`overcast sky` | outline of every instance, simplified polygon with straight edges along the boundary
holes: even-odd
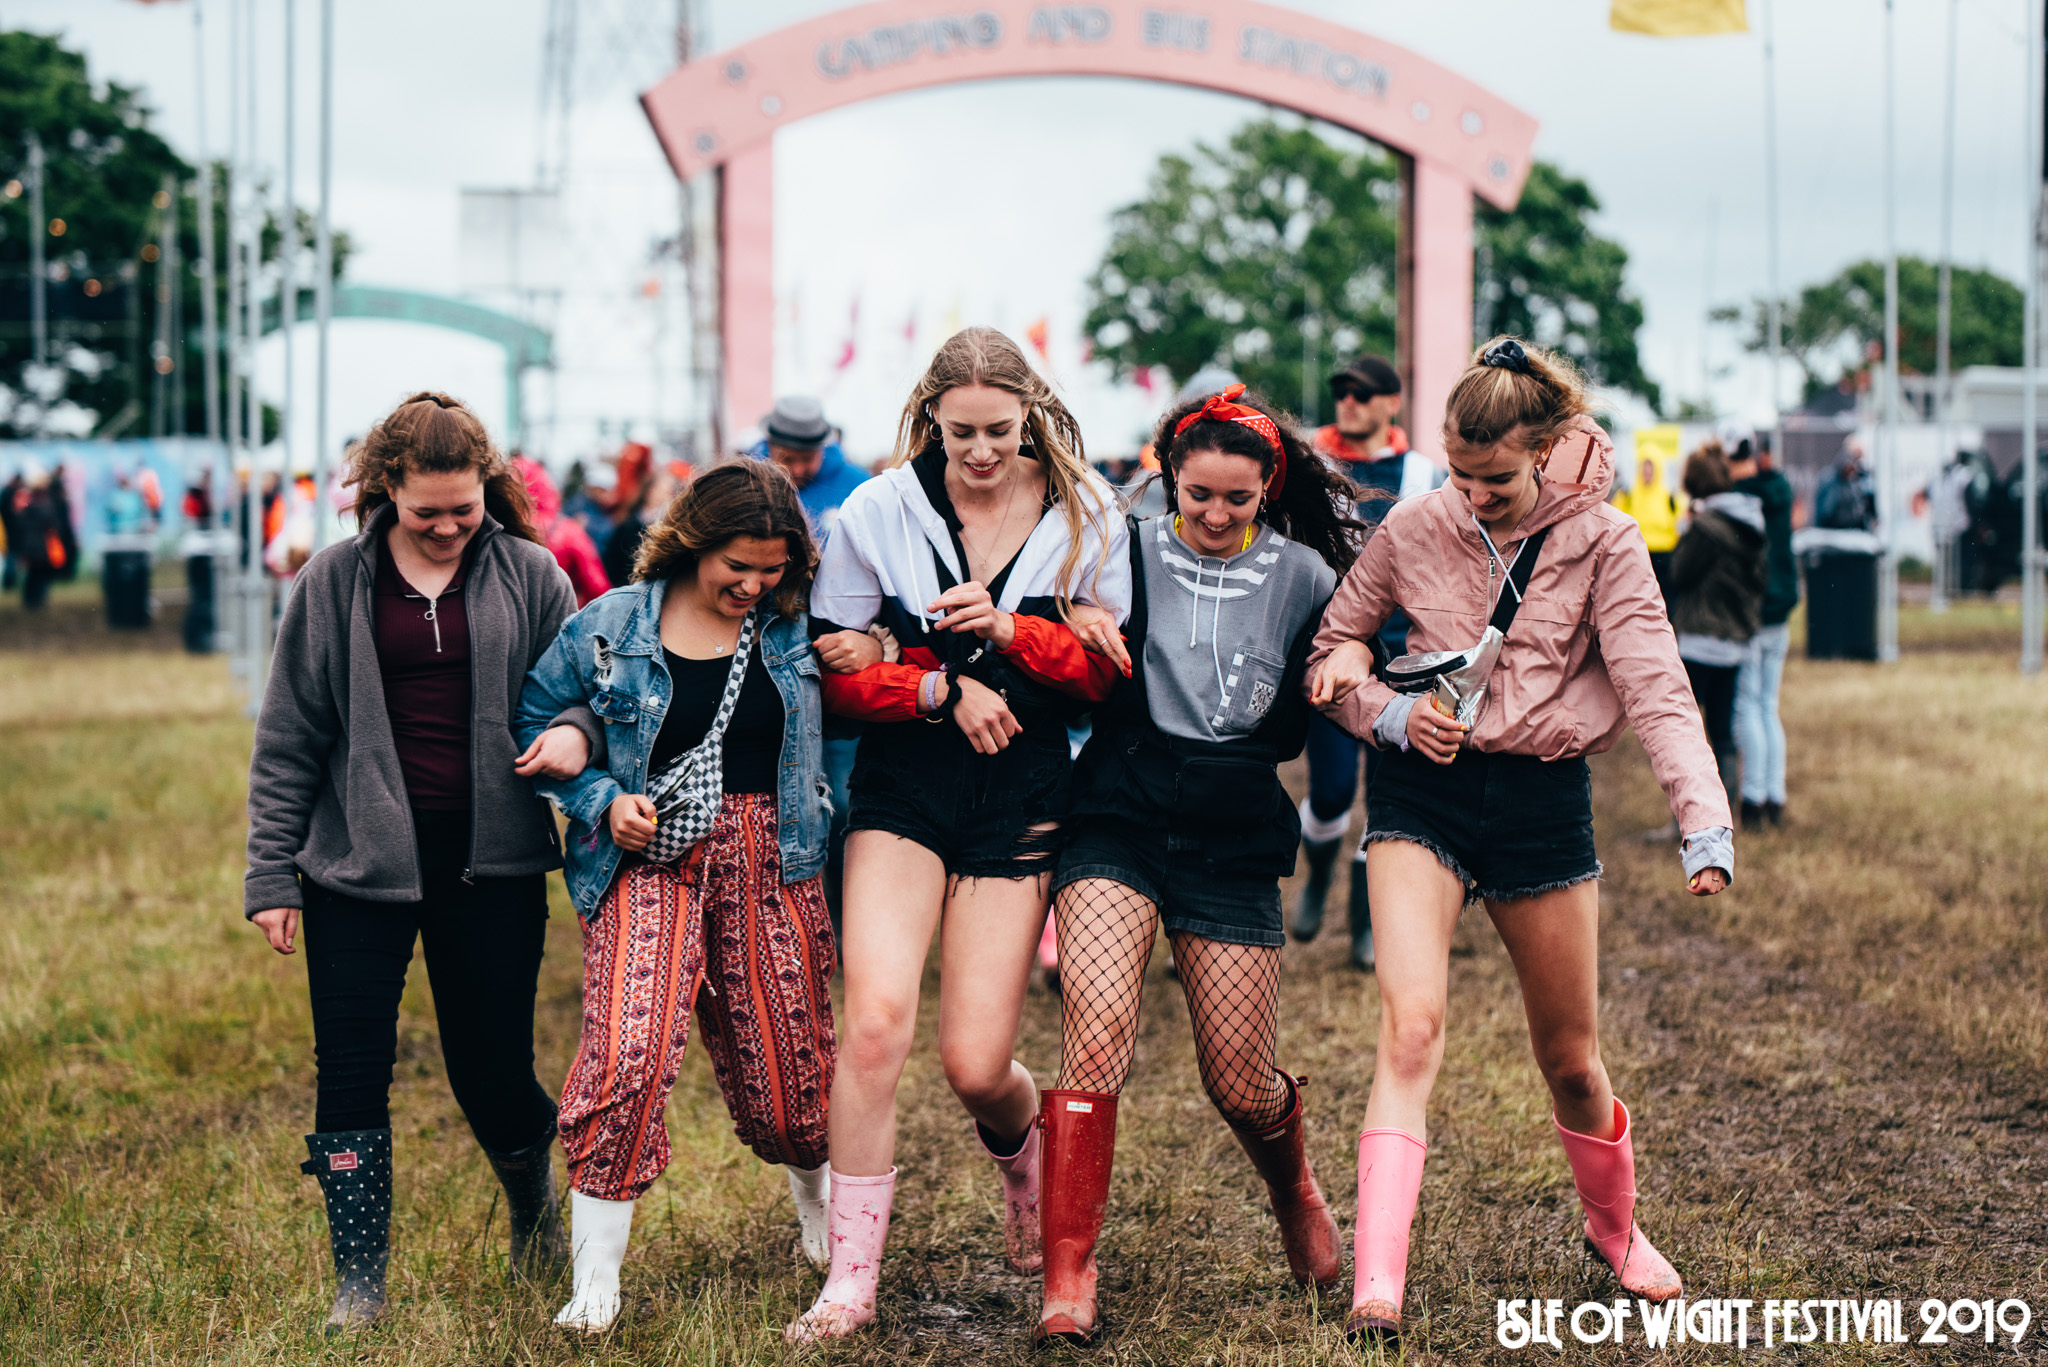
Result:
[[[1083,282],[1105,248],[1109,212],[1138,196],[1158,155],[1222,137],[1258,108],[1230,97],[1145,83],[1072,79],[961,85],[869,102],[794,126],[777,139],[778,389],[823,392],[857,452],[885,447],[906,388],[946,326],[984,321],[1019,334],[1036,317],[1051,318],[1054,371],[1098,450],[1126,447],[1152,416],[1152,403],[1080,361]],[[1670,393],[1699,396],[1709,367],[1717,406],[1761,420],[1769,411],[1767,381],[1724,331],[1706,335],[1704,308],[1761,294],[1766,287],[1761,42],[1757,35],[1662,41],[1609,32],[1606,0],[1296,0],[1292,6],[1405,45],[1495,90],[1539,120],[1538,155],[1589,181],[1603,204],[1600,228],[1628,248],[1630,285],[1646,302],[1645,365]],[[356,238],[353,280],[454,293],[462,281],[456,210],[461,187],[531,185],[536,169],[545,0],[348,0],[337,5],[336,221]],[[580,454],[608,434],[685,417],[676,292],[648,248],[675,228],[677,193],[633,96],[665,70],[667,0],[586,0],[567,191],[573,262],[557,333],[559,375],[529,388],[529,404],[559,414],[556,455]],[[1787,291],[1884,249],[1883,4],[1878,0],[1778,0],[1783,279]],[[2018,277],[2025,247],[2024,0],[1958,0],[1960,52],[1954,241],[1957,261]],[[0,24],[62,34],[88,54],[93,77],[145,87],[161,131],[189,155],[198,148],[192,0],[0,0]],[[336,435],[357,430],[408,388],[437,386],[470,396],[494,423],[503,412],[501,363],[488,343],[393,325],[354,322],[337,328]],[[1949,2],[1901,0],[1898,16],[1898,238],[1902,250],[1933,256],[1939,245],[1942,111]],[[709,0],[706,26],[714,50],[836,7],[825,0]],[[282,0],[258,0],[262,159],[281,165]],[[228,19],[241,0],[206,0],[209,150],[226,148]],[[312,202],[314,0],[301,0],[300,200]],[[283,372],[273,343],[264,380],[274,400]],[[300,395],[310,386],[310,344],[299,347]],[[857,359],[844,372],[833,364],[851,336]],[[1773,0],[1749,0],[1753,26]]]

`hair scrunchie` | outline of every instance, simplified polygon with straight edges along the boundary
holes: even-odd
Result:
[[[1504,338],[1485,351],[1478,360],[1479,366],[1504,369],[1518,374],[1527,375],[1531,374],[1531,366],[1526,352],[1519,342],[1512,338]]]
[[[1285,448],[1276,425],[1271,418],[1255,409],[1235,402],[1246,390],[1244,383],[1235,383],[1208,397],[1201,406],[1178,421],[1174,429],[1176,438],[1199,421],[1234,422],[1250,428],[1261,436],[1273,447],[1276,457],[1274,471],[1266,483],[1265,495],[1267,499],[1277,498],[1284,486],[1287,472]]]

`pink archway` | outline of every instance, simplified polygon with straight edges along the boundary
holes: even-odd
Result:
[[[1397,266],[1397,359],[1408,380],[1410,430],[1434,433],[1450,388],[1470,353],[1472,324],[1472,195],[1511,209],[1528,174],[1536,125],[1531,117],[1457,74],[1412,52],[1352,29],[1251,0],[1105,0],[1091,4],[1047,4],[1024,0],[878,0],[806,21],[678,68],[643,97],[643,106],[678,177],[720,172],[721,319],[726,430],[755,421],[773,400],[772,139],[779,127],[847,104],[928,86],[1012,77],[1091,75],[1175,83],[1236,94],[1351,129],[1403,155],[1405,191]]]

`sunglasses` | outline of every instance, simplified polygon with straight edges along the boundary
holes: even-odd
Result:
[[[1380,396],[1378,392],[1348,380],[1332,381],[1331,388],[1332,398],[1338,400],[1349,399],[1363,403]]]

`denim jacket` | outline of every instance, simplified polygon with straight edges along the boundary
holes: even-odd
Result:
[[[673,692],[658,633],[665,582],[651,580],[611,590],[572,616],[528,676],[513,727],[519,746],[526,747],[570,705],[588,706],[604,724],[605,745],[581,774],[570,780],[536,779],[534,787],[571,818],[565,874],[571,899],[581,915],[594,918],[623,853],[611,840],[607,811],[617,796],[646,792],[648,760]],[[820,667],[809,641],[807,614],[792,619],[770,614],[754,646],[783,699],[785,716],[777,792],[782,881],[791,884],[819,873],[825,860],[831,803],[822,765]]]

